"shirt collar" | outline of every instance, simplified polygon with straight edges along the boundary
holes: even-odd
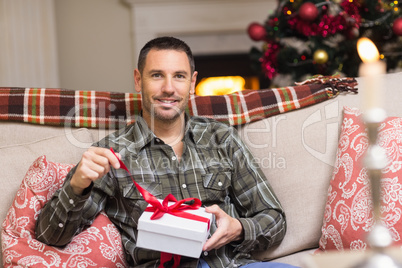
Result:
[[[192,117],[190,117],[188,121],[186,126],[185,137],[188,137],[193,143],[197,145],[201,143],[209,142],[212,137],[213,133],[210,132],[212,131],[207,131],[208,127],[210,127],[210,119],[201,117],[195,116]]]
[[[135,116],[135,122],[133,128],[133,141],[132,148],[136,148],[136,150],[129,150],[133,152],[135,151],[139,151],[151,142],[156,142],[157,137],[152,131],[149,127],[145,120],[142,116],[142,112],[141,114]],[[202,137],[203,133],[199,131],[197,126],[198,122],[194,122],[189,114],[185,112],[185,123],[186,127],[184,137],[188,137],[192,142],[197,143]]]
[[[137,155],[144,147],[145,146],[151,142],[155,137],[154,133],[151,131],[143,117],[141,115],[135,115],[134,118],[134,122],[131,127],[132,127],[131,132],[132,137],[129,139],[132,141],[128,146],[127,148],[132,154]]]

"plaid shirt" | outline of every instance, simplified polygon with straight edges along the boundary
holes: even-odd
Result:
[[[112,147],[121,154],[122,160],[127,166],[138,183],[145,189],[161,200],[171,192],[178,200],[190,197],[200,198],[204,207],[216,204],[229,215],[240,220],[244,230],[244,240],[230,243],[221,248],[202,253],[201,257],[212,267],[236,267],[252,262],[251,251],[263,250],[281,241],[285,235],[286,227],[285,215],[281,206],[261,170],[256,166],[256,162],[234,128],[210,119],[195,117],[190,118],[186,115],[186,129],[183,141],[184,145],[182,157],[179,162],[172,148],[154,135],[140,116],[135,122],[122,130],[108,136],[94,145],[108,148]],[[120,231],[128,263],[136,267],[157,267],[161,253],[136,247],[137,227],[138,219],[147,205],[139,192],[135,187],[127,173],[121,169],[112,169],[106,176],[96,181],[81,197],[73,194],[69,181],[75,169],[73,169],[67,177],[64,185],[44,207],[37,222],[37,239],[49,244],[58,245],[66,245],[73,236],[92,223],[95,217],[103,210]],[[180,267],[196,267],[199,260],[190,258],[182,257]],[[213,220],[210,232],[214,233],[217,227]]]

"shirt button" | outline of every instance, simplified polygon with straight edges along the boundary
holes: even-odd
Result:
[[[74,204],[74,200],[73,199],[69,199],[69,203],[72,204]]]
[[[186,184],[182,184],[182,188],[186,189],[185,188],[188,186]]]
[[[176,156],[173,156],[171,159],[174,161],[177,159]]]
[[[222,186],[223,184],[220,180],[218,183],[218,186]]]
[[[64,225],[62,224],[64,223],[60,223],[57,225],[61,228],[63,228]]]
[[[158,138],[156,138],[156,142],[159,143],[160,141],[160,139]]]
[[[208,256],[208,252],[206,251],[204,251],[203,254],[204,256]]]

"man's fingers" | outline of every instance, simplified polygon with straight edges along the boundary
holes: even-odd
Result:
[[[222,239],[224,235],[222,231],[220,227],[219,229],[219,222],[222,216],[225,216],[221,213],[223,212],[224,213],[219,207],[218,205],[211,205],[213,206],[206,207],[204,211],[214,214],[216,222],[218,227],[213,235],[208,239],[204,245],[203,250],[206,251],[216,248],[218,248],[224,244],[224,242],[222,245]]]
[[[121,160],[121,155],[119,153],[115,153],[116,155],[116,156],[114,155],[112,156],[113,160],[111,162],[110,160],[110,164],[116,169],[119,169],[120,168],[120,164],[119,160]],[[117,155],[118,159],[116,158]]]
[[[80,170],[75,173],[78,175],[80,175],[81,178],[93,181],[96,180],[102,176],[103,176],[105,170],[102,166],[96,165],[85,164],[83,163],[82,162],[80,163],[81,167]]]
[[[119,159],[121,159],[121,158],[120,154],[116,153],[117,157],[111,152],[111,150],[104,148],[96,147],[92,147],[88,150],[94,152],[97,156],[101,156],[107,159],[102,159],[96,158],[98,162],[97,163],[104,166],[106,165],[110,165],[116,169],[119,169],[120,167]]]
[[[215,217],[217,217],[221,215],[221,212],[223,212],[219,207],[219,206],[215,204],[213,205],[205,208],[205,210],[206,212],[211,213],[215,215]]]
[[[101,177],[108,172],[109,172],[110,168],[109,161],[104,157],[95,155],[91,160],[87,160],[83,159],[82,161],[86,161],[88,162],[84,162],[86,168],[98,174],[98,177]]]
[[[110,171],[110,165],[117,169],[120,168],[119,157],[122,157],[119,155],[115,156],[109,149],[97,147],[91,147],[85,152],[84,152],[81,160],[70,182],[71,187],[72,186],[75,193],[78,194],[82,193],[84,189],[88,187],[92,183],[90,182],[101,178]]]
[[[83,154],[80,165],[82,175],[85,174],[86,178],[91,180],[95,180],[103,176],[110,171],[110,165],[117,169],[120,168],[119,160],[109,149],[96,147],[91,147],[85,152]]]
[[[212,236],[208,239],[204,245],[203,249],[204,251],[208,251],[215,248],[218,248],[222,245],[219,245],[220,240],[222,237],[222,236],[219,231],[219,227]]]
[[[228,243],[232,241],[241,239],[243,235],[243,229],[240,221],[230,216],[225,212],[217,205],[213,205],[205,208],[206,211],[214,214],[217,226],[215,233],[208,239],[203,248],[203,250],[208,250],[215,249],[219,248]]]

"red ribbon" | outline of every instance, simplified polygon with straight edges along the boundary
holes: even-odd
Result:
[[[152,206],[149,206],[144,210],[150,212],[154,212],[149,219],[153,220],[161,218],[165,213],[171,214],[180,217],[184,218],[203,222],[207,223],[209,228],[210,224],[210,220],[207,218],[189,213],[183,211],[186,210],[191,209],[195,210],[201,207],[201,201],[197,198],[188,198],[177,201],[175,197],[171,194],[166,196],[162,203],[154,196],[150,193],[144,189],[136,182],[128,169],[124,163],[114,152],[113,148],[110,148],[111,152],[115,155],[119,162],[121,168],[125,170],[130,176],[133,182],[142,195],[145,201],[146,201]],[[161,263],[159,267],[164,267],[164,263],[171,260],[173,256],[174,261],[173,268],[177,268],[180,262],[180,256],[168,253],[161,252]],[[171,202],[175,202],[174,204],[169,206],[168,204],[169,200]],[[192,205],[183,204],[186,202],[192,202]]]

